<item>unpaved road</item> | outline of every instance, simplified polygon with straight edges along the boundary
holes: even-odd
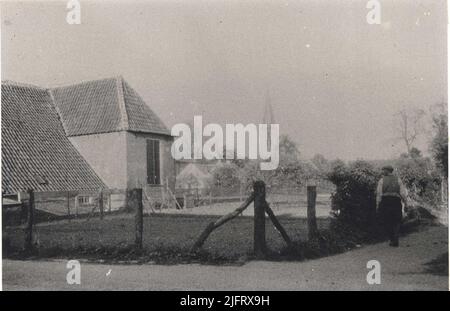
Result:
[[[3,260],[3,290],[10,290],[127,290],[448,290],[449,286],[448,277],[435,275],[426,272],[426,263],[444,253],[448,250],[447,227],[431,227],[425,231],[411,234],[401,239],[401,247],[392,249],[385,243],[368,246],[336,256],[303,262],[269,262],[253,261],[241,266],[216,266],[191,264],[170,266],[158,265],[119,265],[81,264],[81,285],[68,285],[66,281],[66,261],[21,261]],[[381,265],[381,285],[367,285],[366,276],[369,271],[366,267],[367,261],[377,259]]]

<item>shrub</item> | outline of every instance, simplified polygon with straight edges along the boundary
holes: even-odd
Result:
[[[431,142],[430,147],[434,160],[438,168],[445,177],[448,178],[448,123],[447,121],[448,117],[446,109],[447,104],[442,104],[444,105],[439,105],[442,111],[434,113],[432,117],[433,121],[433,127],[434,133],[433,138]]]
[[[328,175],[328,179],[336,186],[336,190],[332,194],[332,210],[335,216],[334,222],[337,223],[337,228],[347,226],[353,230],[352,235],[363,235],[370,240],[377,239],[382,235],[379,226],[377,226],[376,207],[376,188],[378,180],[381,178],[381,166],[387,164],[387,161],[371,163],[366,161],[357,161],[347,165],[343,162],[336,163]],[[401,157],[397,159],[389,162],[396,168],[396,172],[403,182],[409,191],[409,196],[416,202],[420,202],[430,204],[435,204],[439,200],[440,182],[439,174],[434,168],[430,159],[421,157],[419,158],[409,158]],[[419,205],[415,206],[409,206],[406,217],[413,220],[424,214]]]
[[[374,231],[376,216],[376,188],[380,175],[379,171],[371,164],[365,161],[357,161],[348,165],[341,163],[334,166],[328,175],[328,179],[337,187],[331,196],[332,202],[332,209],[337,220],[354,228],[361,231],[366,234]]]
[[[440,200],[440,184],[441,182],[439,173],[434,167],[429,158],[400,158],[393,162],[398,174],[407,188],[410,196],[415,200],[424,201],[434,205]]]
[[[222,187],[232,187],[240,182],[238,176],[238,167],[235,165],[231,163],[225,163],[221,165],[216,167],[212,173],[213,177],[213,180],[215,185],[219,185]]]

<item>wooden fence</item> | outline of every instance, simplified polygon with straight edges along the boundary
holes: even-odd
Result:
[[[267,215],[288,246],[289,247],[293,246],[292,241],[287,233],[276,217],[266,200],[266,188],[264,182],[260,181],[256,181],[253,186],[253,193],[234,211],[217,219],[216,221],[209,223],[199,236],[191,249],[192,253],[199,250],[213,231],[239,215],[253,202],[254,204],[254,254],[257,258],[261,259],[265,257],[267,253],[265,222],[266,222],[265,213]],[[308,186],[307,190],[308,204],[308,238],[313,239],[317,237],[318,233],[315,210],[316,200],[316,186]]]
[[[239,215],[253,202],[254,204],[254,253],[257,258],[262,259],[267,255],[266,234],[266,214],[289,247],[292,247],[292,241],[287,233],[276,217],[266,200],[266,188],[264,182],[258,181],[254,183],[253,191],[248,197],[237,209],[230,213],[219,218],[215,221],[208,224],[195,241],[191,249],[192,253],[198,251],[213,231]],[[98,206],[93,208],[92,212],[98,207],[100,220],[104,218],[104,199],[105,195],[115,193],[125,194],[127,209],[135,213],[134,244],[137,250],[142,250],[144,234],[143,229],[143,190],[139,188],[128,190],[103,191],[98,192]],[[26,223],[24,227],[25,234],[24,247],[25,251],[32,252],[34,245],[34,240],[33,235],[34,231],[36,204],[36,199],[39,195],[30,189],[27,192],[26,200],[22,201],[26,209]],[[307,188],[308,196],[308,239],[314,239],[318,234],[318,232],[315,214],[316,186],[310,186]],[[89,220],[88,216],[85,220]]]
[[[221,203],[244,202],[249,195],[249,191],[242,185],[238,185],[230,188],[221,187],[226,190],[222,190],[217,186],[203,189],[197,188],[176,188],[174,194],[178,200],[179,208],[190,208],[200,206],[206,206],[213,207],[214,204]],[[307,187],[301,186],[280,187],[276,186],[269,188],[266,184],[266,196],[270,202],[274,205],[273,208],[276,209],[282,206],[291,207],[295,207],[302,203],[306,205]],[[331,195],[334,186],[329,181],[318,181],[313,183],[316,187],[316,192],[322,199],[324,195]]]
[[[98,210],[98,215],[100,219],[104,219],[104,198],[106,195],[117,194],[122,194],[126,195],[126,205],[128,210],[134,211],[135,215],[135,247],[138,249],[142,249],[143,241],[143,210],[142,189],[133,189],[129,190],[114,190],[100,191],[98,194],[97,203],[86,217],[87,222],[94,213],[97,208]],[[25,234],[24,243],[24,248],[25,252],[31,252],[34,247],[34,238],[36,219],[35,221],[36,209],[36,198],[40,196],[42,197],[42,193],[29,189],[24,196],[22,193],[22,207],[26,212],[25,224],[23,226]],[[58,195],[56,192],[52,194]]]

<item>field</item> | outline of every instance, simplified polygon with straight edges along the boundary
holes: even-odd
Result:
[[[87,255],[109,249],[120,253],[120,249],[125,249],[134,242],[134,220],[133,215],[110,215],[101,220],[97,218],[93,219],[64,220],[52,223],[40,224],[35,227],[35,234],[39,248],[45,251],[43,257],[64,257],[70,253],[81,254],[85,251]],[[210,221],[216,220],[218,216],[181,215],[169,214],[155,214],[144,217],[144,248],[146,253],[159,252],[178,252],[187,253],[197,237]],[[214,231],[204,245],[203,249],[211,256],[228,260],[234,260],[245,257],[252,252],[253,242],[253,217],[245,216],[240,216]],[[293,240],[305,240],[307,236],[306,219],[281,216],[279,220]],[[269,220],[266,220],[266,236],[268,248],[276,252],[285,246],[284,242],[278,232],[273,227]],[[6,233],[10,240],[11,249],[19,249],[23,247],[24,233],[23,228],[6,228]],[[329,220],[325,218],[318,218],[319,228],[326,228]]]
[[[39,223],[34,226],[34,241],[40,257],[59,257],[76,256],[94,258],[127,259],[125,255],[133,251],[131,246],[134,242],[135,232],[134,213],[106,214],[103,220],[98,217],[84,217],[72,219],[65,219]],[[240,202],[223,202],[209,205],[179,210],[175,209],[163,209],[145,215],[143,235],[144,253],[153,258],[160,257],[186,256],[198,236],[209,223],[230,212],[239,206]],[[253,252],[253,203],[241,215],[214,231],[203,246],[203,252],[207,257],[226,261],[244,259]],[[267,198],[274,212],[292,240],[297,241],[303,241],[307,239],[306,207],[306,197],[298,196],[276,195]],[[23,249],[25,236],[23,227],[5,227],[3,231],[8,240],[8,246],[7,257],[15,257]],[[318,195],[317,200],[316,212],[319,229],[328,228],[330,207],[329,195]],[[267,245],[270,250],[277,252],[286,246],[284,240],[268,219],[266,219],[266,235]]]

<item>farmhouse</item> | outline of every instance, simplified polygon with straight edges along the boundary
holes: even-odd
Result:
[[[122,189],[140,186],[159,186],[163,184],[168,184],[170,188],[174,187],[175,180],[174,161],[171,156],[170,149],[173,140],[168,129],[159,118],[133,89],[120,77],[85,82],[79,84],[56,88],[50,91],[56,109],[61,119],[62,125],[68,138],[95,171],[109,187]]]
[[[141,187],[151,195],[164,189],[173,189],[175,184],[175,167],[170,152],[172,138],[169,131],[163,123],[134,90],[120,77],[86,82],[73,85],[49,89],[6,81],[2,82],[2,188],[4,194],[16,194],[31,188],[37,191],[97,190],[101,188],[123,189]]]
[[[107,186],[72,144],[66,136],[58,115],[55,111],[49,91],[39,87],[8,82],[2,82],[2,118],[2,200],[3,206],[2,213],[8,213],[16,208],[17,202],[21,200],[25,191],[30,188],[38,192],[59,192],[71,189],[87,192],[97,191]]]

